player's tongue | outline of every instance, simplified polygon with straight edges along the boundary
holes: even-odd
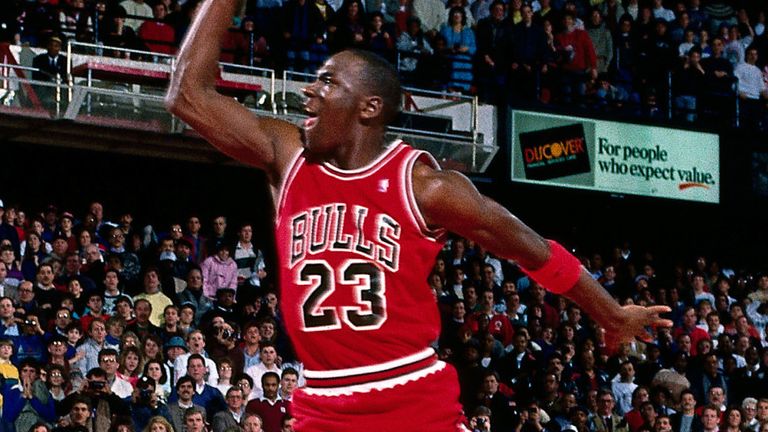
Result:
[[[305,119],[303,124],[305,129],[311,128],[317,121],[317,117],[311,117],[306,119]]]

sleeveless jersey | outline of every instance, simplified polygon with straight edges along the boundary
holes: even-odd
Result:
[[[300,360],[305,364],[308,387],[334,387],[358,384],[408,373],[435,362],[435,353],[429,346],[439,336],[440,320],[434,297],[427,283],[427,277],[442,246],[442,231],[430,232],[417,209],[411,184],[413,165],[418,160],[438,168],[431,156],[397,140],[368,166],[355,170],[342,170],[329,164],[309,162],[300,151],[286,173],[277,207],[276,240],[280,271],[281,303],[285,324]]]

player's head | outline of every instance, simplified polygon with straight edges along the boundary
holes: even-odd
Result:
[[[382,98],[384,106],[382,113],[382,118],[385,125],[391,123],[400,112],[401,104],[401,84],[396,70],[390,63],[380,56],[369,51],[355,50],[350,50],[345,52],[357,58],[360,62],[360,74],[356,76],[362,89],[367,90],[368,96],[378,96]]]
[[[318,77],[315,82],[304,88],[304,93],[307,98],[306,109],[310,117],[305,123],[305,147],[315,154],[329,153],[334,150],[346,139],[351,140],[369,128],[383,131],[387,124],[394,120],[400,109],[400,84],[395,70],[387,61],[372,53],[354,50],[347,50],[332,56],[318,69]]]

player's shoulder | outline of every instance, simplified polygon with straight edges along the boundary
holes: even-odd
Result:
[[[451,196],[453,191],[459,192],[462,188],[467,186],[472,187],[471,181],[465,176],[457,171],[451,170],[444,170],[438,169],[420,161],[416,161],[413,168],[413,185],[416,198],[428,198],[433,195],[446,194],[442,196]]]

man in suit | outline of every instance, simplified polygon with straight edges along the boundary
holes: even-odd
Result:
[[[590,432],[629,432],[629,427],[625,420],[614,412],[615,402],[613,394],[610,390],[599,390],[597,397],[597,408],[596,413],[592,420],[590,427]]]
[[[244,413],[244,398],[242,388],[233,386],[228,389],[226,393],[226,398],[227,410],[216,413],[213,418],[212,425],[213,432],[223,432],[233,427],[239,427],[241,419]]]
[[[33,60],[33,67],[40,71],[33,73],[33,79],[43,81],[55,81],[57,74],[64,82],[66,75],[66,71],[67,57],[61,53],[62,41],[58,36],[53,36],[49,38],[47,46],[47,52],[36,56]]]
[[[177,382],[175,387],[176,401],[168,403],[168,408],[172,424],[175,431],[183,431],[185,414],[188,409],[193,407],[199,409],[203,414],[204,419],[207,415],[204,407],[194,404],[192,399],[195,392],[195,383],[193,378],[189,376],[182,376]]]

